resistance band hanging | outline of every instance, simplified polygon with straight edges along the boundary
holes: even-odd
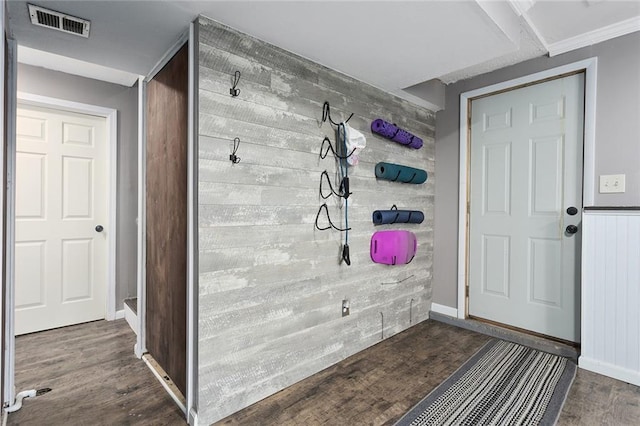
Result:
[[[390,210],[376,210],[373,212],[372,219],[374,225],[401,223],[422,223],[424,220],[424,215],[422,211],[404,210],[398,210],[396,205],[393,205]]]
[[[400,128],[393,124],[381,119],[376,119],[371,124],[371,128],[372,132],[376,133],[397,143],[416,149],[420,149],[423,145],[423,140],[420,138]]]
[[[328,137],[323,138],[320,150],[320,158],[325,159],[331,150],[338,165],[340,181],[338,192],[334,189],[327,171],[322,172],[320,180],[319,191],[321,198],[326,199],[334,195],[344,200],[344,228],[339,228],[332,223],[326,203],[320,206],[316,218],[315,225],[316,229],[321,230],[334,229],[345,233],[341,256],[341,260],[348,265],[351,265],[348,240],[348,232],[350,229],[348,223],[348,199],[351,194],[349,186],[348,168],[349,166],[347,159],[353,155],[356,149],[348,153],[347,144],[347,130],[344,124],[349,121],[353,115],[352,113],[344,122],[339,123],[334,121],[331,116],[330,105],[325,101],[323,105],[322,122],[328,121],[333,125],[337,127],[336,132],[336,144],[335,149]],[[322,228],[318,226],[318,221],[320,214],[324,210],[330,225]],[[326,180],[328,184],[331,192],[325,195],[323,191],[323,184]]]
[[[342,181],[339,188],[339,192],[336,192],[334,189],[327,171],[326,170],[321,173],[321,178],[319,188],[319,193],[322,198],[326,200],[333,195],[342,198],[347,199],[351,194],[349,191],[348,179],[347,181]],[[323,183],[325,180],[328,184],[331,192],[327,195],[324,195],[323,188]]]
[[[403,183],[420,184],[424,183],[427,179],[427,172],[424,170],[401,165],[390,163],[381,162],[376,164],[375,169],[375,174],[376,178],[399,182]]]

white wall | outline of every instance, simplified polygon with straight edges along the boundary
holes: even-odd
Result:
[[[115,109],[118,111],[118,147],[117,182],[118,190],[117,203],[116,268],[116,310],[123,309],[123,298],[136,296],[137,228],[136,224],[137,210],[137,86],[131,88],[23,64],[18,65],[18,91]]]
[[[433,302],[455,308],[457,304],[458,198],[459,156],[459,97],[461,93],[593,57],[598,57],[597,101],[595,164],[595,206],[640,206],[640,60],[640,59],[640,34],[638,32],[551,58],[542,57],[446,86],[446,108],[436,114],[436,173],[438,177],[435,199],[434,262]],[[626,174],[626,192],[622,194],[597,194],[597,179],[600,174]]]

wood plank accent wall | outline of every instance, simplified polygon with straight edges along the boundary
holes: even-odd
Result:
[[[186,328],[187,196],[187,130],[188,84],[188,48],[186,44],[147,85],[146,220],[146,343],[148,351],[184,394],[186,389]]]
[[[435,114],[368,85],[203,17],[199,21],[199,230],[198,413],[201,424],[212,423],[413,325],[428,318],[431,296],[434,190]],[[365,134],[368,146],[360,155],[360,164],[350,169],[352,195],[349,199],[351,266],[339,263],[342,233],[314,230],[314,219],[322,201],[318,194],[320,175],[325,168],[331,174],[336,171],[334,159],[319,159],[320,144],[325,135],[335,142],[335,133],[328,122],[321,124],[323,101],[330,101],[332,117],[337,121],[355,113],[349,124]],[[419,246],[415,259],[407,266],[386,266],[373,263],[368,252],[372,233],[382,229],[407,229],[417,234]],[[425,185],[412,185],[375,180],[374,165],[381,160],[426,169],[430,177]],[[416,151],[371,134],[370,122],[380,116],[423,138],[424,148]],[[372,226],[371,212],[392,206],[425,211],[426,221],[419,225]],[[240,97],[232,98],[229,93],[234,71],[241,70]],[[233,165],[229,160],[235,136],[242,140],[238,152],[241,162]],[[329,200],[331,219],[343,223],[335,200]],[[341,317],[341,301],[350,299],[351,315]]]

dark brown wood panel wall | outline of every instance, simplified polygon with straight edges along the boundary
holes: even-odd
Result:
[[[146,199],[146,343],[148,351],[163,368],[183,393],[186,389],[186,274],[187,252],[187,163],[188,91],[188,49],[186,44],[147,85],[147,98]]]

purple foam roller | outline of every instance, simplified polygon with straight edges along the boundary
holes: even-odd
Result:
[[[400,128],[393,124],[381,119],[377,119],[372,122],[371,127],[372,132],[379,134],[397,143],[408,146],[415,149],[420,149],[423,145],[423,140],[420,138]]]

